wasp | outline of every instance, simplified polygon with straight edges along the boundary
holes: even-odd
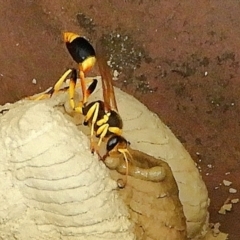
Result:
[[[114,90],[112,82],[112,78],[109,66],[108,66],[102,45],[99,40],[97,44],[97,54],[91,44],[84,38],[74,33],[67,32],[63,34],[64,36],[64,41],[69,52],[74,61],[78,64],[79,75],[82,92],[82,100],[77,107],[74,101],[75,88],[77,81],[77,70],[73,68],[66,71],[55,85],[53,89],[53,93],[57,91],[68,76],[70,74],[69,89],[70,104],[74,111],[82,113],[85,116],[84,121],[84,125],[90,125],[91,129],[91,138],[95,134],[99,139],[98,146],[100,146],[103,140],[113,134],[120,137],[122,133],[123,122],[118,112]],[[102,102],[101,100],[89,103],[87,101],[90,94],[95,90],[97,83],[96,79],[93,80],[87,88],[88,83],[85,77],[85,73],[90,70],[94,66],[97,61],[102,80],[103,100]]]
[[[123,122],[118,112],[116,100],[113,86],[111,72],[106,60],[103,47],[100,40],[98,42],[95,51],[92,45],[83,37],[74,33],[67,32],[63,34],[63,38],[69,53],[73,59],[78,65],[78,71],[74,68],[69,69],[65,72],[51,89],[44,94],[45,95],[50,95],[50,97],[57,92],[65,89],[60,88],[69,75],[69,85],[67,88],[69,92],[69,99],[70,105],[75,112],[78,112],[84,115],[84,120],[83,124],[90,126],[90,138],[91,152],[94,153],[95,151],[103,162],[108,156],[114,156],[119,154],[119,153],[123,155],[126,163],[126,177],[128,174],[128,159],[132,157],[128,150],[129,143],[122,135]],[[85,76],[88,71],[93,68],[96,62],[97,62],[102,81],[103,102],[100,100],[88,103],[88,98],[95,89],[97,85],[97,80],[94,79],[89,83]],[[78,77],[79,76],[82,93],[82,99],[78,105],[75,104],[74,96]],[[106,142],[106,152],[102,157],[99,151],[102,142]],[[94,139],[96,136],[99,139],[96,145]],[[39,99],[43,98],[43,95],[38,98]]]
[[[96,51],[86,39],[74,33],[67,32],[63,34],[64,41],[69,52],[73,59],[78,65],[78,71],[74,68],[68,69],[60,78],[52,88],[35,99],[36,100],[42,99],[46,95],[51,97],[55,93],[59,91],[68,89],[70,105],[74,111],[78,112],[84,115],[84,120],[83,124],[90,126],[91,130],[90,136],[91,140],[91,151],[97,153],[100,159],[104,161],[107,167],[114,169],[118,172],[126,175],[126,180],[118,179],[118,187],[122,188],[127,184],[127,175],[130,175],[140,179],[157,182],[163,179],[164,175],[159,167],[151,166],[146,166],[143,168],[137,166],[139,161],[146,158],[144,154],[130,148],[130,144],[122,135],[123,122],[120,115],[119,116],[112,80],[111,72],[107,63],[103,47],[100,41],[97,42]],[[98,63],[99,71],[101,76],[102,82],[103,101],[100,100],[88,103],[88,99],[95,89],[97,85],[97,80],[93,79],[90,83],[85,76],[88,71],[93,68],[96,62]],[[78,105],[76,106],[74,99],[75,91],[78,77],[79,75],[82,94],[82,99]],[[103,156],[99,153],[99,148],[103,141],[106,143],[106,150]],[[65,88],[61,88],[62,84],[69,77],[69,86]],[[95,135],[99,139],[97,145],[95,144],[94,139]]]

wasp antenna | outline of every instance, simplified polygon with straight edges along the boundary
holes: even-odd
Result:
[[[129,168],[128,159],[126,153],[127,152],[129,152],[127,150],[123,150],[122,153],[123,154],[126,165],[126,176],[128,176],[129,172]]]
[[[133,157],[130,152],[126,149],[125,151],[128,155],[131,163],[132,161],[133,163]]]
[[[126,165],[126,171],[125,176],[126,178],[124,186],[127,184],[127,178],[129,174],[129,165],[127,155],[126,153],[128,153],[128,150],[126,149],[119,149],[118,151],[123,154]]]

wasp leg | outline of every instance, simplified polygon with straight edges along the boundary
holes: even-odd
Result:
[[[91,69],[94,65],[96,61],[96,60],[95,56],[91,56],[86,59],[81,63],[79,63],[79,75],[82,88],[83,103],[84,105],[87,101],[88,95],[88,90],[86,86],[85,73]]]
[[[86,88],[86,83],[87,85],[89,81],[90,82],[91,82],[86,90],[81,90],[85,93],[84,94],[82,101],[81,100],[78,107],[75,107],[75,104],[70,106],[75,110],[75,111],[81,113],[82,115],[83,111],[82,113],[82,107],[87,104],[86,103],[89,97],[93,92],[96,89],[97,83],[98,82],[97,79],[93,79],[93,80],[91,79],[90,81],[88,80],[90,79],[85,79],[84,84],[84,85],[83,87],[81,82],[81,86],[83,88],[81,89]],[[72,98],[72,102],[74,98],[74,96],[73,95],[69,98]]]
[[[83,101],[82,99],[83,103],[84,105],[87,101],[87,90],[85,78],[85,75],[80,66],[79,73],[80,79],[82,91]]]
[[[109,133],[110,132],[120,136],[121,134],[122,136],[122,129],[121,129],[118,127],[109,127],[108,131],[109,129]]]
[[[91,124],[90,141],[90,145],[91,151],[93,154],[96,150],[97,151],[99,150],[95,148],[97,147],[95,146],[93,136],[94,138],[94,130],[97,119],[99,112],[99,104],[97,101],[88,111],[86,115],[84,120],[84,124],[88,123],[91,118]]]
[[[50,97],[54,94],[55,94],[60,91],[68,89],[69,88],[65,88],[61,89],[61,85],[62,86],[64,81],[65,81],[69,74],[73,72],[74,69],[68,69],[68,70],[64,72],[64,73],[50,90],[46,93],[45,92],[45,96],[46,94]],[[38,99],[38,100],[42,99],[40,95]]]
[[[52,86],[49,90],[43,93],[31,96],[29,96],[22,99],[32,100],[36,101],[45,99],[50,97],[52,94],[51,94],[53,90],[53,88]]]
[[[71,107],[74,111],[82,113],[81,107],[76,108],[75,105],[74,97],[75,95],[75,91],[77,80],[77,73],[76,69],[72,69],[69,82],[69,103]]]
[[[38,100],[46,99],[44,98],[49,98],[54,94],[60,91],[64,91],[68,89],[68,87],[61,89],[61,87],[63,83],[66,79],[68,75],[72,72],[72,69],[68,69],[60,78],[55,84],[53,87],[52,87],[47,91],[39,95],[35,96],[27,97],[27,99],[39,101]]]
[[[99,137],[98,146],[99,148],[101,144],[109,129],[109,124],[106,123],[104,124],[100,127],[98,129],[96,133],[96,136]]]
[[[103,139],[107,134],[107,132],[110,132],[116,135],[120,136],[122,133],[122,129],[121,129],[118,127],[110,127],[109,123],[108,123],[110,115],[110,113],[108,113],[104,115],[102,119],[98,120],[96,124],[99,126],[97,132],[96,131],[96,136],[100,137],[100,139],[98,145],[99,146],[100,146]]]
[[[51,96],[61,90],[61,87],[63,83],[66,79],[70,73],[71,73],[76,69],[68,69],[68,70],[64,72],[64,73],[55,84],[53,88],[52,92],[50,96]]]
[[[107,123],[109,119],[110,113],[106,113],[103,117],[102,119],[98,120],[96,124],[98,125],[96,126],[100,126],[99,127]]]

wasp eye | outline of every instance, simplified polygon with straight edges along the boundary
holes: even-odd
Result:
[[[121,137],[117,135],[112,135],[114,136],[110,137],[107,143],[107,147],[106,145],[107,152],[108,152],[114,149],[119,142]]]
[[[127,148],[127,147],[129,144],[129,142],[123,137],[119,135],[114,134],[116,135],[111,136],[108,141],[106,146],[107,152],[109,152],[113,150],[115,148],[116,151],[118,151],[118,149],[123,149]]]

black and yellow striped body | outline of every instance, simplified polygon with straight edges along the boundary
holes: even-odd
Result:
[[[84,125],[90,125],[92,124],[93,116],[91,109],[94,105],[98,104],[99,105],[98,110],[96,121],[94,124],[94,130],[96,134],[97,137],[99,137],[99,134],[97,134],[100,127],[104,124],[108,124],[108,130],[105,137],[109,137],[110,135],[114,133],[116,134],[120,131],[120,133],[123,127],[123,123],[122,120],[120,116],[116,111],[112,110],[107,113],[105,113],[104,106],[104,102],[99,100],[99,101],[92,102],[83,107],[82,110],[83,115],[88,116],[88,115],[91,116],[84,121]],[[119,131],[115,132],[116,131],[112,132],[111,130],[112,128],[116,128],[120,130]]]

